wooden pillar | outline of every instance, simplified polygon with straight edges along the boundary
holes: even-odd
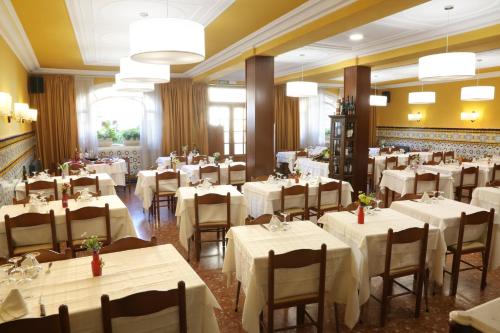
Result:
[[[353,166],[352,186],[357,197],[358,191],[366,192],[367,184],[367,171],[368,159],[370,110],[369,99],[371,88],[371,68],[364,66],[351,66],[344,69],[344,96],[353,96],[355,101],[355,110],[357,121],[357,132],[354,150],[355,163]]]
[[[255,56],[250,58],[246,59],[246,89],[247,99],[246,103],[247,121],[246,141],[247,169],[247,179],[256,176],[268,175],[272,173],[275,167],[274,156],[274,67],[274,58],[271,56]]]

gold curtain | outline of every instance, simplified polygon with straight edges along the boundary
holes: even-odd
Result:
[[[74,87],[74,77],[65,75],[44,75],[44,93],[33,94],[29,94],[30,106],[38,110],[38,120],[36,123],[36,129],[38,152],[45,168],[49,168],[55,163],[59,163],[73,157],[74,152],[78,145],[76,106]]]
[[[283,151],[298,150],[300,145],[300,127],[299,102],[299,98],[291,98],[286,96],[286,89],[285,85],[279,85],[274,87],[274,100],[275,126],[276,133],[275,138],[276,142],[275,146],[277,151]]]
[[[208,154],[209,153],[208,148],[208,85],[203,83],[197,83],[193,85],[193,123],[194,127],[192,131],[192,143],[197,145],[201,152]]]

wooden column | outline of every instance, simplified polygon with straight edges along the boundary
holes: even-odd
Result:
[[[275,167],[274,150],[274,81],[274,58],[271,56],[254,56],[246,60],[246,87],[247,99],[246,103],[247,115],[246,147],[247,163],[247,179],[256,176],[268,175],[272,173]]]
[[[355,192],[353,193],[357,196],[358,191],[366,192],[367,184],[367,169],[368,159],[369,137],[369,132],[370,110],[369,99],[371,88],[371,68],[364,66],[351,66],[344,69],[344,96],[353,96],[355,101],[355,112],[357,120],[357,133],[354,151],[356,162],[353,168],[352,186]]]

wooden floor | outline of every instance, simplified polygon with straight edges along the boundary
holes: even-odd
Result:
[[[447,297],[449,277],[445,278],[444,293],[440,291],[435,296],[429,295],[429,313],[423,311],[419,319],[413,318],[414,300],[413,296],[405,296],[393,299],[385,328],[379,328],[378,323],[380,307],[376,300],[370,299],[362,321],[351,332],[448,332],[448,315],[450,311],[458,309],[467,309],[490,300],[500,297],[500,268],[489,273],[488,284],[484,292],[479,291],[480,271],[474,271],[462,272],[460,276],[457,297]],[[192,267],[206,283],[217,299],[222,308],[222,311],[216,310],[216,314],[221,332],[245,332],[241,326],[241,310],[243,306],[244,294],[240,298],[239,312],[234,312],[234,305],[236,285],[227,287],[225,277],[221,271],[223,262],[222,253],[214,244],[203,245],[200,264],[191,259]],[[130,194],[118,188],[117,193],[128,207],[138,234],[142,239],[148,239],[152,236],[156,236],[160,243],[172,243],[184,257],[187,254],[179,243],[175,219],[175,207],[168,209],[162,207],[160,224],[156,226],[147,221],[147,214],[143,214],[142,203],[133,193],[133,187]],[[276,327],[281,327],[295,322],[295,309],[276,311]],[[327,315],[325,332],[334,332],[333,308],[327,307]],[[373,278],[372,283],[374,292],[380,295],[380,280]],[[340,319],[343,323],[343,309],[341,305]],[[313,332],[313,329],[305,329],[300,332]],[[341,326],[343,332],[349,331],[345,326]],[[450,267],[449,259],[446,267]],[[471,259],[478,260],[478,256]],[[314,308],[309,312],[314,313]],[[406,283],[411,284],[410,279]]]

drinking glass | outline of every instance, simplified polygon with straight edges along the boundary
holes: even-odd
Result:
[[[22,281],[24,272],[22,267],[20,267],[19,262],[23,259],[21,256],[17,256],[9,259],[8,261],[12,263],[14,266],[11,270],[10,268],[9,274],[10,278],[13,282],[18,283]]]
[[[283,217],[283,222],[282,227],[283,225],[283,230],[285,231],[289,229],[289,224],[287,219],[289,214],[288,214],[285,212],[281,213],[281,214]]]
[[[445,200],[444,193],[444,191],[438,191],[438,199],[441,200]]]
[[[380,199],[376,199],[374,200],[376,204],[376,208],[373,210],[377,211],[381,211],[380,205],[380,201],[381,202],[383,201]]]

